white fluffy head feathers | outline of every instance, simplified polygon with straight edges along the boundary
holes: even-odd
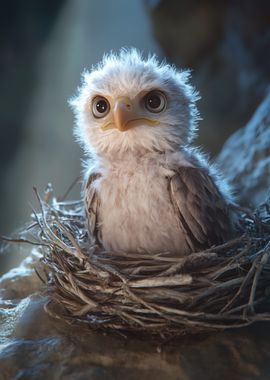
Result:
[[[173,150],[178,146],[190,143],[195,134],[198,117],[198,112],[195,104],[199,97],[197,93],[189,83],[190,71],[178,71],[171,65],[158,62],[155,56],[150,56],[145,60],[136,49],[122,50],[117,54],[105,55],[101,63],[89,72],[85,71],[83,75],[82,85],[79,89],[78,93],[70,102],[76,117],[75,135],[87,152],[107,156],[123,153],[127,151],[158,151]],[[136,112],[136,121],[133,120]],[[160,104],[161,100],[166,104]]]

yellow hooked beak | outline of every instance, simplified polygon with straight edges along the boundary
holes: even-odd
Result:
[[[128,97],[121,97],[116,100],[113,111],[113,121],[108,122],[102,126],[102,129],[105,130],[113,128],[116,128],[120,131],[124,132],[134,127],[139,126],[143,124],[151,125],[155,125],[159,124],[159,120],[150,118],[144,116],[140,110],[136,107]]]

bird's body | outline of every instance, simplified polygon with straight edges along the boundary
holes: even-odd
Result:
[[[119,57],[107,57],[99,69],[100,77],[95,72],[90,74],[78,97],[73,101],[77,114],[77,134],[91,153],[91,161],[86,164],[84,196],[90,233],[108,250],[115,250],[139,252],[143,251],[155,253],[168,252],[181,256],[222,242],[227,238],[231,228],[231,217],[229,209],[229,196],[224,184],[200,153],[189,145],[197,114],[194,104],[196,96],[191,86],[186,83],[188,75],[176,73],[170,66],[160,65],[152,58],[144,62],[136,51],[121,52]],[[168,75],[175,76],[170,83]],[[174,115],[167,113],[174,110]],[[163,73],[163,78],[158,77]]]
[[[101,239],[105,248],[109,250],[118,250],[131,251],[144,250],[152,252],[171,251],[178,251],[183,249],[184,240],[179,229],[178,221],[169,197],[168,186],[168,178],[172,176],[173,172],[166,163],[167,156],[165,154],[153,153],[147,153],[140,156],[136,156],[127,154],[123,160],[116,160],[112,163],[105,163],[106,168],[98,179],[98,187],[97,191],[100,199],[100,209],[98,217],[101,233]]]

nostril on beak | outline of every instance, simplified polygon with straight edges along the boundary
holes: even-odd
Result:
[[[131,103],[127,102],[125,104],[128,109],[132,108],[131,107]]]
[[[122,97],[121,99],[120,97],[116,104],[116,107],[120,107],[122,110],[131,111],[133,107],[132,108],[132,103],[130,99],[126,97]]]

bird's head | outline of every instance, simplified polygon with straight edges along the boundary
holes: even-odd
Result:
[[[86,151],[105,156],[118,155],[128,151],[137,152],[174,150],[177,146],[189,144],[194,135],[198,118],[198,113],[195,103],[198,98],[198,94],[188,82],[191,74],[187,71],[177,71],[173,66],[158,62],[154,55],[144,60],[139,52],[135,49],[127,50],[122,49],[118,56],[112,53],[104,57],[102,62],[90,72],[84,72],[82,85],[77,96],[70,101],[76,116],[76,122],[75,134],[84,147]]]

